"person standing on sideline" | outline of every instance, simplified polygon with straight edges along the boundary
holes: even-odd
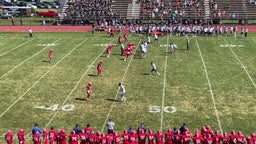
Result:
[[[187,50],[189,50],[190,46],[190,39],[188,37],[186,38]]]
[[[125,94],[126,92],[124,87],[122,83],[119,83],[119,87],[121,94],[121,101],[124,102],[126,101]]]
[[[161,75],[160,74],[157,69],[156,64],[153,62],[151,62],[151,65],[152,67],[150,75],[153,73],[151,72],[155,72],[157,75]]]
[[[15,20],[13,16],[11,18],[12,26],[16,25],[15,24]]]
[[[38,131],[40,135],[42,134],[42,130],[37,123],[33,126],[35,127],[32,129],[32,135],[35,135],[37,131]]]
[[[245,37],[246,38],[247,38],[248,30],[247,26],[245,29],[245,35],[244,33]]]
[[[108,130],[108,134],[113,134],[114,133],[114,129],[115,123],[111,120],[113,119],[109,119],[109,121],[107,123]]]
[[[53,49],[50,49],[49,54],[49,62],[51,63],[53,55]]]
[[[33,37],[32,33],[32,29],[30,27],[28,31],[29,33],[29,37],[33,38],[31,37]]]

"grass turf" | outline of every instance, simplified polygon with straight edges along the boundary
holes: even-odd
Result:
[[[119,46],[114,47],[110,58],[106,57],[105,48],[110,43],[117,43],[117,37],[111,38],[104,33],[97,33],[93,36],[89,33],[34,33],[33,41],[27,37],[27,33],[21,33],[15,38],[12,33],[3,33],[0,37],[0,60],[0,122],[0,136],[10,129],[16,133],[19,128],[24,128],[26,133],[30,133],[33,126],[36,122],[43,128],[52,126],[57,129],[64,128],[69,132],[77,122],[84,128],[88,122],[95,131],[106,131],[105,122],[111,117],[116,125],[116,130],[120,132],[130,127],[137,129],[141,122],[155,131],[161,129],[165,132],[168,128],[179,127],[184,121],[192,132],[206,125],[210,125],[214,129],[230,132],[232,129],[242,131],[247,135],[254,131],[256,114],[255,100],[254,96],[256,91],[255,83],[256,77],[255,66],[255,34],[249,34],[249,38],[217,37],[191,37],[191,49],[187,52],[185,37],[165,36],[159,38],[160,42],[152,42],[146,58],[141,59],[139,53],[139,43],[146,40],[146,36],[129,35],[129,42],[134,42],[136,47],[134,56],[125,62],[120,54]],[[118,89],[118,82],[123,82],[127,92],[127,103],[120,102],[120,96]],[[88,82],[92,82],[92,89],[94,94],[90,103],[85,102],[85,86]],[[167,47],[170,42],[175,42],[180,49],[174,56],[167,53]],[[96,77],[97,62],[103,59],[103,77]],[[151,69],[150,62],[155,61],[161,75],[149,75]],[[53,63],[48,63],[48,52],[51,47],[53,51]],[[0,143],[4,143],[2,138]]]

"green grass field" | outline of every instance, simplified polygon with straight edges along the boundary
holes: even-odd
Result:
[[[139,43],[146,40],[146,36],[129,35],[129,42],[134,42],[136,46],[135,55],[127,61],[123,61],[119,47],[115,46],[110,57],[106,57],[105,49],[109,43],[117,43],[117,37],[111,38],[104,33],[97,33],[93,36],[89,33],[34,33],[34,39],[28,38],[27,33],[21,33],[15,38],[12,33],[1,33],[0,39],[0,135],[4,135],[7,130],[12,129],[16,135],[19,128],[24,128],[25,132],[30,134],[27,141],[31,144],[31,130],[36,122],[43,128],[55,127],[57,129],[66,129],[68,133],[77,123],[84,128],[88,122],[95,131],[106,131],[105,123],[111,117],[116,125],[116,130],[121,133],[125,129],[130,127],[137,129],[141,122],[155,131],[161,129],[165,132],[168,128],[179,127],[185,122],[192,133],[206,125],[210,125],[213,129],[230,132],[232,129],[241,131],[248,135],[255,130],[256,125],[255,121],[256,115],[255,97],[256,89],[256,67],[255,54],[256,34],[250,33],[247,39],[228,37],[191,37],[191,49],[187,52],[185,37],[167,36],[159,38],[160,42],[152,42],[149,48],[147,58],[141,59],[139,53]],[[85,86],[88,82],[92,82],[92,89],[94,94],[90,103],[86,102]],[[118,93],[118,82],[123,82],[126,89],[126,103],[120,102],[120,93]],[[179,48],[178,52],[174,55],[170,55],[166,52],[169,42],[175,42]],[[161,75],[150,75],[151,61],[155,61]],[[103,60],[103,76],[98,78],[96,68],[99,60]],[[51,47],[53,51],[53,63],[48,63],[48,52]],[[4,143],[4,139],[0,138],[0,143]]]

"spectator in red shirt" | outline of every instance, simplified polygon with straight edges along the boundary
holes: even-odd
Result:
[[[18,139],[19,143],[20,144],[25,144],[25,134],[23,129],[22,130],[21,128],[17,134]]]
[[[13,134],[11,130],[8,130],[6,134],[5,135],[5,140],[7,143],[8,144],[13,144]]]

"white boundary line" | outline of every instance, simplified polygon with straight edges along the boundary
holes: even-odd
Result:
[[[80,83],[84,77],[87,73],[88,71],[92,66],[106,50],[105,47],[102,52],[96,57],[89,67],[89,68],[86,69],[86,70],[81,77],[77,82],[76,84],[65,99],[60,107],[60,108],[58,108],[54,114],[45,126],[44,128],[47,128],[58,113],[59,112],[62,106],[64,106],[69,98],[77,88]],[[109,44],[113,42],[114,39],[112,39],[112,40]]]
[[[6,76],[11,72],[23,64],[27,61],[31,59],[32,58],[37,55],[44,50],[50,46],[47,46],[45,47],[33,55],[29,57],[23,61],[19,64],[14,67],[6,73],[4,75],[0,76],[0,79]],[[59,39],[54,42],[55,43],[61,39]]]
[[[223,133],[223,132],[219,116],[218,111],[217,109],[215,100],[214,95],[212,89],[211,82],[209,78],[206,66],[201,52],[197,39],[196,40],[197,48],[198,48],[202,63],[204,68],[205,74],[207,79],[210,92],[213,103],[214,108],[218,124],[219,128],[221,133]]]
[[[0,57],[5,55],[14,50],[28,43],[33,40],[35,39],[31,39],[31,40],[25,42],[19,45],[8,51],[3,53],[3,54],[0,55]]]
[[[103,132],[106,125],[108,119],[113,108],[115,101],[113,101],[110,108],[106,118],[102,127],[101,132]],[[125,77],[128,70],[130,66],[131,62],[133,59],[134,54],[131,56],[131,58],[125,71],[125,72],[121,81],[122,84],[123,82]],[[119,93],[119,86],[115,96],[115,100],[116,100]],[[138,48],[141,41],[141,39],[140,39],[134,53],[135,53],[136,53],[137,49]]]
[[[162,132],[163,126],[163,120],[164,108],[165,98],[166,84],[166,74],[167,70],[166,72],[167,67],[168,53],[167,53],[168,51],[169,35],[167,35],[166,53],[164,67],[164,75],[163,88],[162,97],[162,101],[161,116],[161,120],[160,129]]]
[[[243,68],[249,78],[252,83],[254,87],[255,89],[256,87],[256,85],[253,80],[251,76],[247,70],[245,66],[241,61],[236,54],[232,49],[228,43],[227,42],[225,38],[224,40],[225,42],[228,46],[230,50],[240,64],[240,66],[241,64]]]
[[[32,85],[29,89],[14,101],[5,111],[1,113],[0,118],[11,108],[20,100],[34,87],[38,84],[41,80],[42,79],[53,69],[65,58],[69,55],[76,49],[84,43],[87,39],[86,39],[80,43],[70,51],[63,57],[53,66],[45,73]]]

